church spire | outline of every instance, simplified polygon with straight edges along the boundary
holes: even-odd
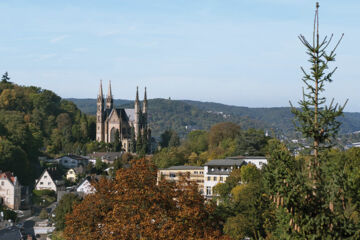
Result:
[[[147,90],[145,86],[144,98],[143,105],[143,113],[146,114],[147,112],[147,102],[148,104],[147,97]]]
[[[102,84],[102,80],[100,80],[99,94],[98,97],[104,98],[103,97],[103,91]]]
[[[112,109],[113,107],[113,99],[111,87],[111,81],[109,81],[109,85],[108,90],[106,101],[106,108],[108,109]]]
[[[135,101],[138,102],[139,102],[139,96],[138,89],[138,85],[137,88],[136,93],[136,97]]]

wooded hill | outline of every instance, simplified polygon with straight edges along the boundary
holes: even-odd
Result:
[[[274,131],[278,136],[282,135],[291,138],[295,136],[293,124],[293,116],[290,111],[290,107],[262,108],[253,108],[234,106],[211,102],[205,102],[185,100],[151,99],[149,103],[150,124],[153,132],[153,136],[157,137],[167,129],[174,129],[182,138],[189,132],[194,129],[208,130],[213,125],[220,122],[229,121],[240,124],[244,129],[253,128],[258,128],[268,130],[271,135]],[[344,116],[340,118],[342,123],[340,133],[351,133],[360,130],[360,113],[354,113],[346,112]],[[85,113],[93,115],[96,114],[96,99],[73,99],[67,99],[73,102]],[[115,105],[121,107],[133,107],[133,101],[127,100],[114,100]]]

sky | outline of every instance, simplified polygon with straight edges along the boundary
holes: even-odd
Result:
[[[96,98],[98,92],[100,79],[103,79],[104,92],[107,92],[108,81],[111,80],[114,99],[134,99],[137,85],[141,95],[146,85],[149,98],[160,98],[185,99],[216,102],[233,105],[252,107],[276,107],[289,106],[289,100],[295,103],[302,97],[302,86],[300,66],[309,67],[305,50],[298,38],[299,33],[311,39],[315,1],[307,0],[133,0],[126,1],[118,0],[79,0],[75,1],[39,0],[1,0],[0,5],[1,16],[0,27],[0,74],[8,71],[12,81],[21,85],[33,85],[48,89],[65,98]],[[333,33],[335,41],[344,33],[344,38],[337,50],[336,61],[331,67],[338,66],[333,82],[326,87],[325,96],[343,104],[349,98],[345,111],[360,112],[360,43],[360,1],[322,0],[320,4],[320,35],[324,36]]]

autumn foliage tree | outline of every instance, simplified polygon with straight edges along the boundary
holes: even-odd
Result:
[[[86,196],[82,202],[74,207],[73,212],[66,217],[65,239],[73,239],[77,240],[84,239],[90,240],[94,239],[105,239],[109,240],[116,239],[228,239],[221,235],[216,219],[212,218],[213,206],[204,203],[204,199],[199,193],[195,184],[184,180],[177,185],[174,183],[163,180],[157,184],[156,168],[149,160],[141,159],[132,162],[131,168],[125,169],[119,169],[114,180],[101,179],[96,186],[96,193]]]

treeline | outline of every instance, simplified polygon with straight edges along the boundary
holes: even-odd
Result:
[[[43,153],[53,156],[64,153],[81,153],[86,151],[86,143],[95,138],[95,129],[96,125],[94,117],[88,117],[79,110],[74,103],[62,99],[51,91],[32,86],[28,87],[20,86],[11,82],[7,73],[5,73],[0,83],[0,169],[3,171],[12,171],[18,176],[22,184],[31,184],[37,174],[35,170],[39,168],[39,162],[38,157]]]
[[[161,136],[160,145],[160,149],[154,154],[153,159],[157,167],[161,168],[165,168],[170,166],[187,164],[190,165],[202,165],[212,159],[217,159],[239,155],[249,155],[253,156],[257,155],[264,156],[267,142],[270,138],[266,136],[262,130],[251,129],[243,130],[239,125],[229,122],[224,122],[213,125],[209,131],[201,130],[197,130],[190,132],[182,142],[176,132],[172,130],[165,131]]]

